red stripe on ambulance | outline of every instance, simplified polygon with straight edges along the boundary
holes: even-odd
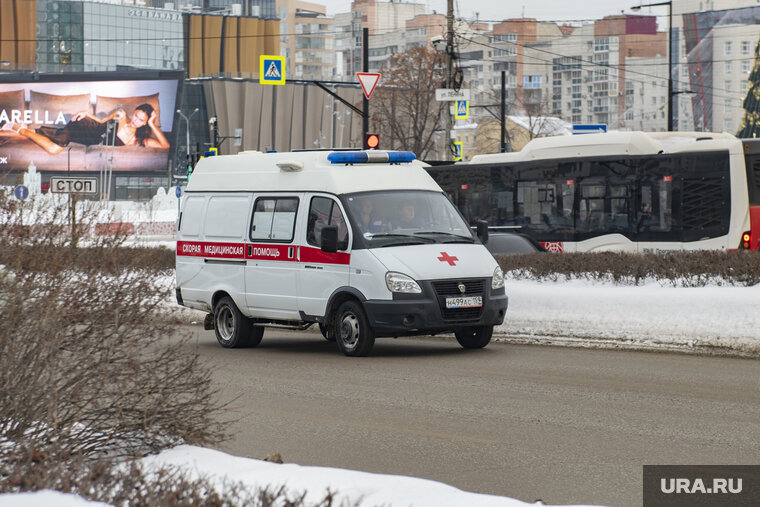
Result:
[[[243,259],[245,251],[243,244],[235,243],[192,242],[177,241],[177,255],[212,258],[233,259]]]
[[[289,247],[291,250],[296,247],[285,245],[253,244],[246,244],[246,259],[282,261],[294,261],[292,254],[289,259],[288,251]]]
[[[210,258],[262,260],[293,262],[302,262],[341,265],[350,265],[350,254],[342,252],[327,253],[318,248],[289,245],[225,243],[200,242],[191,242],[177,241],[177,255]],[[296,257],[296,252],[300,247],[300,258]]]
[[[349,265],[350,261],[350,254],[341,252],[329,253],[325,252],[318,248],[301,247],[300,256],[300,261],[303,262],[328,264]]]

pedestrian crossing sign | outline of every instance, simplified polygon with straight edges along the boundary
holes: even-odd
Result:
[[[455,106],[455,119],[457,120],[464,119],[468,119],[469,115],[469,101],[463,100],[457,100]]]
[[[259,80],[260,84],[279,85],[285,84],[285,56],[260,55],[260,67]]]
[[[456,161],[461,161],[462,159],[462,149],[463,143],[459,141],[454,141],[452,144],[452,150],[453,160]]]

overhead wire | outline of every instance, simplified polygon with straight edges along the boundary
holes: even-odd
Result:
[[[561,58],[572,58],[573,56],[554,52],[518,43],[511,43],[511,44]],[[619,70],[621,66],[618,64],[605,63],[582,60],[582,64],[609,69],[614,69]],[[660,76],[632,70],[626,70],[626,78],[628,78],[627,74],[634,74],[657,80],[667,80],[667,76]],[[457,34],[457,38],[467,41],[471,43],[492,49],[502,49],[480,41],[473,40]],[[554,65],[554,62],[541,58],[537,56],[523,53],[523,58],[532,58],[544,63]],[[715,90],[720,93],[742,93],[740,92],[732,92],[711,86],[703,86],[704,89]],[[729,99],[737,99],[742,97],[719,95],[713,91],[710,95],[720,98]],[[678,80],[673,80],[674,84],[691,83]],[[647,81],[629,79],[635,82],[643,83],[647,83]],[[501,62],[504,60],[491,60],[495,62]],[[658,82],[654,86],[662,86]]]

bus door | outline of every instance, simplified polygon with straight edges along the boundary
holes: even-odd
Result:
[[[597,177],[585,178],[579,181],[578,208],[578,212],[576,220],[576,237],[577,241],[583,241],[597,236],[604,233],[606,229],[606,225],[604,209],[605,209],[606,186],[604,178]]]
[[[673,228],[673,177],[669,175],[654,175],[640,179],[639,183],[635,229],[637,245],[637,251],[644,253],[655,252],[658,248],[657,243],[681,242],[680,233]]]
[[[578,214],[576,225],[578,241],[588,240],[604,236],[617,235],[625,236],[625,241],[618,236],[598,239],[597,244],[591,247],[614,246],[618,248],[635,250],[636,239],[635,224],[636,220],[635,197],[637,193],[637,187],[633,179],[625,176],[611,176],[583,178],[579,183],[579,191]]]

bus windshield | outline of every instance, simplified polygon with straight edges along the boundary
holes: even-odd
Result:
[[[381,191],[346,195],[344,201],[351,219],[358,229],[359,233],[373,246],[390,246],[400,244],[467,242],[474,242],[471,231],[457,210],[444,194],[430,191]]]

